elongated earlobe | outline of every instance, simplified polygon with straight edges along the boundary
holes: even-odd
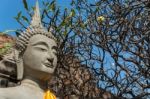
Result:
[[[24,68],[23,65],[23,60],[21,56],[19,55],[19,51],[17,50],[15,50],[15,57],[17,68],[17,80],[19,80],[23,79]]]

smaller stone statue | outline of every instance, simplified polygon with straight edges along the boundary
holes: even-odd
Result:
[[[0,99],[56,99],[55,95],[48,90],[47,81],[50,80],[53,75],[55,69],[57,64],[57,58],[56,53],[57,55],[56,49],[57,51],[57,46],[56,42],[55,37],[42,26],[40,15],[39,7],[37,1],[36,5],[35,12],[32,19],[31,24],[27,30],[20,34],[17,38],[16,45],[12,54],[12,59],[13,63],[17,65],[17,79],[20,80],[20,85],[13,87],[4,88],[0,88]],[[0,65],[4,65],[2,64],[0,64]]]

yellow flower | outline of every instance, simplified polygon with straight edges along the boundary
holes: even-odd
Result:
[[[106,19],[102,16],[99,16],[97,19],[98,22],[102,22]]]
[[[52,92],[51,94],[50,90],[47,90],[44,95],[44,99],[56,99],[56,97]]]

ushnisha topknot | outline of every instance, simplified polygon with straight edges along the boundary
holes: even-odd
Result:
[[[16,44],[16,49],[17,49],[21,52],[25,50],[29,41],[29,39],[33,36],[38,34],[43,35],[51,39],[54,39],[56,42],[56,38],[51,34],[53,33],[46,31],[48,30],[44,28],[41,22],[40,12],[39,9],[39,5],[37,1],[36,4],[36,5],[33,17],[32,18],[30,26],[22,33],[17,37]]]

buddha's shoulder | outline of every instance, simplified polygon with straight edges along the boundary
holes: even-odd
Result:
[[[21,91],[22,90],[18,87],[10,87],[8,88],[0,88],[0,99],[20,99],[15,97],[17,97],[22,96]]]
[[[43,97],[43,93],[36,94],[39,92],[32,90],[30,90],[32,89],[25,86],[18,86],[16,87],[2,88],[0,88],[0,99],[42,99]]]

